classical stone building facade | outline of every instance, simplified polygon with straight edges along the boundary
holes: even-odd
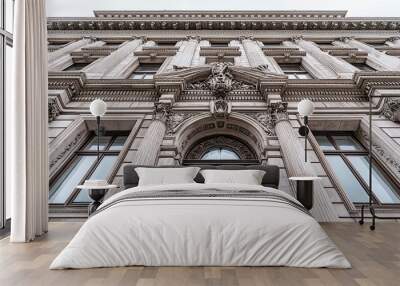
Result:
[[[103,178],[120,185],[122,176],[122,166],[126,163],[149,165],[213,164],[217,162],[229,164],[277,164],[281,171],[280,189],[294,196],[296,187],[287,178],[293,176],[314,175],[322,178],[315,183],[315,200],[312,214],[320,221],[345,221],[358,214],[360,204],[367,202],[367,160],[369,95],[400,95],[400,18],[348,18],[343,11],[289,11],[271,12],[193,11],[189,12],[131,11],[95,11],[95,17],[81,18],[48,18],[49,66],[49,104],[50,208],[52,217],[85,216],[88,197],[85,191],[80,192],[74,187],[87,178]],[[377,98],[373,99],[373,149],[375,161],[374,201],[382,214],[397,212],[400,206],[400,99]],[[94,144],[95,119],[89,113],[90,101],[100,98],[108,103],[108,112],[102,119],[102,160],[97,165]],[[304,139],[297,133],[304,120],[297,113],[297,103],[303,99],[312,99],[316,108],[310,119],[311,133],[307,150],[309,161],[304,162]]]

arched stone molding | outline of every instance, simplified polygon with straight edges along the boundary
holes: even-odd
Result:
[[[265,159],[265,150],[267,146],[267,134],[264,128],[256,121],[249,116],[234,112],[227,118],[216,119],[209,113],[202,113],[187,119],[179,125],[177,127],[174,133],[174,144],[182,159],[190,151],[194,144],[204,138],[221,135],[234,137],[248,145],[252,149],[259,160]]]
[[[222,135],[215,135],[215,136],[203,138],[193,144],[188,150],[189,150],[185,155],[184,159],[191,160],[201,160],[205,153],[215,148],[223,148],[225,147],[231,150],[238,155],[241,160],[258,160],[253,149],[245,143],[235,137],[228,136]]]

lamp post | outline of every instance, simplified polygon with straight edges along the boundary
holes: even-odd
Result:
[[[299,133],[300,135],[305,137],[305,162],[307,162],[307,145],[309,129],[308,124],[308,116],[312,114],[314,110],[314,105],[312,101],[307,99],[301,101],[298,105],[298,111],[300,115],[304,117],[304,126],[299,127]]]
[[[107,105],[104,101],[100,99],[96,99],[91,103],[90,108],[92,115],[96,117],[97,127],[97,160],[99,163],[100,157],[99,147],[100,143],[100,118],[105,114],[107,109]]]

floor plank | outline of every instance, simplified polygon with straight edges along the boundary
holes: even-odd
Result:
[[[278,286],[284,285],[313,286],[325,285],[368,286],[399,286],[398,275],[400,271],[400,223],[380,223],[374,233],[369,230],[368,225],[360,226],[354,223],[345,223],[323,224],[324,229],[352,263],[353,268],[348,270],[336,269],[312,269],[277,267],[133,267],[78,270],[63,270],[51,271],[47,269],[51,262],[78,230],[82,223],[78,222],[51,222],[48,234],[29,244],[10,244],[7,238],[0,240],[0,285],[5,286],[27,285],[32,286],[58,285],[62,286],[81,285],[87,286],[96,285],[175,286],[215,286],[219,285],[236,286],[265,286],[269,285]]]

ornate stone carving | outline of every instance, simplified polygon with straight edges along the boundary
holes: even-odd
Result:
[[[275,124],[280,121],[284,120],[288,120],[288,116],[287,109],[288,103],[286,102],[275,102],[277,103],[272,103],[268,106],[269,112],[271,115],[272,119],[274,123]]]
[[[228,68],[233,64],[229,63],[211,63],[211,74],[207,80],[198,82],[191,83],[188,85],[188,89],[206,90],[210,90],[216,98],[225,98],[227,94],[233,90],[254,90],[256,89],[255,85],[248,84],[241,81],[235,80],[232,74]]]
[[[212,115],[216,118],[228,118],[231,112],[232,106],[232,104],[226,100],[224,99],[216,99],[218,100],[214,100],[210,101],[210,111]]]
[[[84,130],[79,133],[76,136],[73,140],[66,145],[65,146],[59,154],[54,159],[49,162],[49,165],[50,169],[54,166],[62,159],[68,154],[69,154],[71,150],[73,150],[76,145],[80,142],[85,132],[85,130]]]
[[[383,162],[385,162],[395,170],[400,173],[400,162],[393,158],[390,153],[389,153],[383,148],[379,145],[373,142],[372,146],[373,152],[373,153],[378,155]],[[358,132],[363,140],[364,142],[365,140],[367,147],[369,144],[369,134],[363,130],[362,130]]]
[[[273,120],[270,112],[260,112],[254,113],[244,113],[248,116],[252,118],[262,125],[267,135],[271,136],[275,136],[274,127],[274,122]]]
[[[54,98],[50,97],[49,99],[48,97],[48,122],[50,122],[54,120],[60,113],[60,109],[58,106],[56,98]]]
[[[174,134],[177,127],[183,122],[192,116],[194,115],[192,113],[176,112],[171,112],[167,119],[167,135],[172,135]]]
[[[236,139],[231,137],[225,136],[215,136],[217,137],[212,137],[202,141],[195,143],[195,145],[189,152],[186,157],[186,159],[196,160],[200,160],[205,153],[209,150],[215,148],[219,148],[223,147],[228,148],[235,152],[242,160],[252,160],[257,159],[254,153],[247,145]]]
[[[154,106],[153,116],[153,120],[159,120],[165,122],[167,122],[169,117],[170,116],[172,107],[170,102],[156,102]]]
[[[400,122],[400,98],[386,98],[385,101],[381,115],[382,114],[383,115],[390,120],[394,122]]]

